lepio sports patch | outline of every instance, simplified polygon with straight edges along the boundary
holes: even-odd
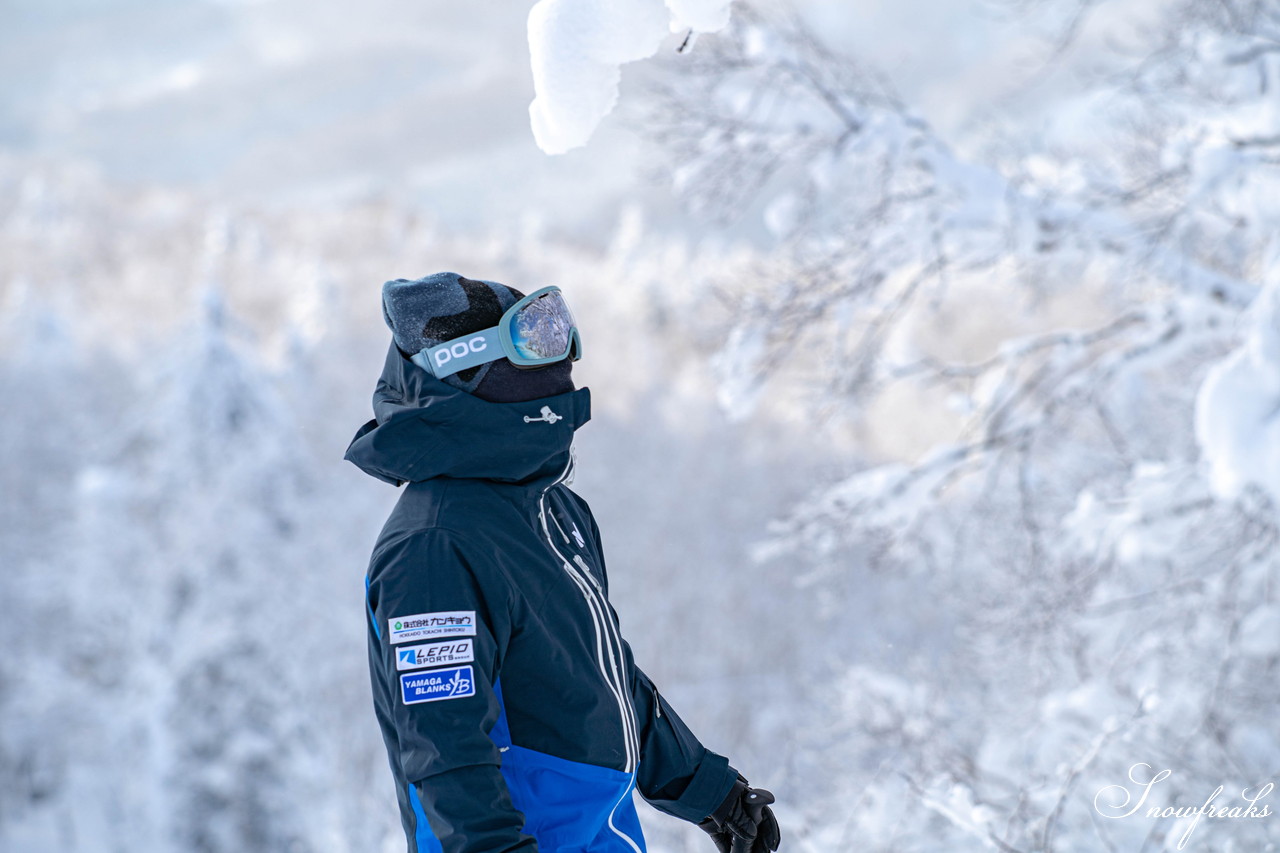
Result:
[[[432,667],[469,663],[474,660],[473,639],[460,639],[442,642],[410,646],[396,650],[396,668],[401,671]]]
[[[445,669],[406,673],[400,676],[403,704],[408,705],[467,697],[475,695],[475,685],[472,668],[470,665]]]
[[[388,622],[390,643],[394,645],[412,641],[427,641],[453,637],[475,636],[476,628],[475,611],[442,611],[389,618]]]

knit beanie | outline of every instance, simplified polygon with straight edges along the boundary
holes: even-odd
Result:
[[[525,296],[519,291],[495,281],[469,279],[452,272],[440,272],[415,280],[398,279],[385,282],[382,289],[383,317],[392,332],[396,345],[407,357],[450,340],[496,326],[506,309]],[[539,368],[516,368],[505,357],[443,377],[442,381],[490,402],[520,402],[572,391],[571,362],[567,359]]]

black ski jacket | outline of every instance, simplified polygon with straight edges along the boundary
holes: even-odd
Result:
[[[377,539],[366,576],[370,663],[375,708],[389,755],[410,852],[485,853],[639,853],[645,849],[631,795],[633,788],[660,811],[698,822],[725,799],[737,776],[726,759],[704,748],[636,664],[608,599],[608,582],[596,524],[587,503],[570,489],[573,432],[590,418],[590,394],[586,388],[525,403],[488,403],[440,381],[409,361],[391,344],[374,397],[375,418],[358,431],[345,457],[371,475],[394,485],[408,484]]]

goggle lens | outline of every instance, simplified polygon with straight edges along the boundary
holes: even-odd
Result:
[[[551,291],[533,300],[518,311],[514,317],[512,339],[516,352],[526,358],[541,359],[565,356],[570,346],[570,333],[576,324],[566,302],[558,291]]]

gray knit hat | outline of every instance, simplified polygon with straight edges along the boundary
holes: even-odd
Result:
[[[438,344],[497,325],[503,313],[525,295],[519,291],[499,282],[469,279],[452,272],[440,272],[415,280],[398,279],[386,282],[382,289],[383,316],[400,350],[409,357]],[[567,360],[536,369],[518,369],[504,358],[444,376],[443,382],[487,400],[496,401],[528,400],[572,390],[571,363]]]
[[[496,325],[505,310],[524,295],[498,282],[468,279],[452,272],[441,272],[415,280],[398,279],[385,282],[382,291],[382,304],[385,321],[392,331],[397,346],[408,356],[466,334],[477,332]],[[491,362],[445,377],[442,381],[472,393],[493,366]]]

